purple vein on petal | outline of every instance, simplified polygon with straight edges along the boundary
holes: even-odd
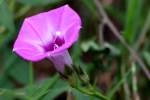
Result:
[[[39,36],[40,41],[41,40],[43,46],[45,43],[40,36],[39,33],[34,26],[30,23],[28,19],[25,19],[26,21],[35,32],[35,34],[38,38]]]
[[[64,11],[66,6],[64,7],[63,8],[59,17],[60,17],[59,20],[60,24],[58,24],[58,29],[60,29],[62,22]]]

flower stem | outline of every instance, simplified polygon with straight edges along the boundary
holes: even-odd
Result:
[[[29,85],[33,85],[33,79],[34,81],[33,76],[33,69],[32,62],[30,62],[29,65]]]
[[[86,71],[84,71],[79,65],[78,67],[73,65],[72,67],[73,69],[72,70],[72,74],[69,74],[68,81],[71,87],[75,89],[84,94],[88,94],[87,95],[95,97],[100,99],[101,100],[109,100],[107,97],[102,94],[96,89],[95,90],[95,86],[93,86],[90,84],[90,80],[88,74],[87,75]],[[71,67],[69,67],[67,68],[71,68]]]
[[[74,70],[73,69],[73,74],[71,75],[70,76],[68,79],[70,86],[75,89],[84,94],[88,94],[87,95],[95,97],[100,99],[101,100],[109,100],[109,99],[94,88],[95,87],[90,84],[90,83],[88,74],[80,67],[74,66],[72,66]],[[83,85],[84,83],[84,87]]]
[[[96,90],[92,87],[92,90],[90,87],[90,89],[78,87],[73,87],[76,89],[81,92],[85,94],[99,98],[101,100],[109,100],[109,99],[98,91]]]

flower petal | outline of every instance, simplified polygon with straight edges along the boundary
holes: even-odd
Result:
[[[54,31],[55,29],[54,24],[50,21],[49,20],[49,19],[46,13],[47,13],[46,11],[45,13],[41,13],[28,18],[27,19],[30,24],[30,26],[32,26],[40,38],[43,44],[44,45],[45,45],[51,41],[52,41],[54,32],[56,31]]]
[[[68,52],[68,50],[64,50],[64,51],[55,55],[47,57],[49,58],[47,59],[49,59],[54,63],[55,67],[57,70],[58,71],[62,73],[64,73],[64,71],[65,67],[64,69],[65,65],[69,65],[69,67],[72,63],[72,60]]]
[[[73,9],[68,6],[70,5],[65,5],[63,6],[58,8],[50,11],[48,12],[47,13],[48,19],[49,21],[47,22],[51,22],[51,23],[55,29],[55,34],[58,32],[60,32],[60,35],[64,35],[65,33],[68,29],[68,28],[74,24],[78,25],[76,26],[81,26],[81,21],[79,16]],[[70,34],[72,34],[71,32]]]
[[[23,58],[30,61],[38,61],[46,57],[46,54],[44,53],[42,48],[37,45],[34,45],[26,43],[21,42],[21,43],[16,44],[16,46],[20,46],[17,48],[17,47],[12,50],[14,51]],[[24,46],[21,46],[22,45]]]
[[[41,47],[43,44],[40,37],[36,32],[34,28],[29,24],[28,20],[25,20],[22,26],[16,41],[15,42],[13,49],[13,51],[14,51],[19,55],[25,59],[33,61],[35,61],[43,59],[45,56],[43,48]]]
[[[77,24],[75,24],[70,27],[68,29],[65,33],[64,38],[65,42],[70,46],[75,42],[76,42],[79,36],[79,33],[81,26]]]
[[[63,13],[61,17],[60,26],[60,30],[63,31],[61,32],[65,34],[65,33],[70,27],[70,26],[74,25],[79,26],[81,26],[81,20],[79,16],[72,8],[67,5],[65,5],[64,8]],[[72,34],[71,32],[70,34]]]

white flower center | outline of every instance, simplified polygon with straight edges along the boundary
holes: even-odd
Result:
[[[61,32],[60,31],[56,31],[56,35],[59,36],[61,35]]]

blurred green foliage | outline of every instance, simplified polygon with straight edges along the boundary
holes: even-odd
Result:
[[[69,4],[72,8],[76,10],[79,14],[81,16],[83,25],[80,34],[80,39],[70,50],[71,55],[73,59],[74,65],[80,66],[87,71],[91,79],[91,83],[96,86],[99,90],[111,98],[111,100],[121,100],[132,99],[139,96],[143,100],[150,100],[149,91],[150,87],[149,86],[150,82],[144,74],[141,68],[138,64],[131,60],[131,55],[128,51],[117,38],[112,32],[106,24],[101,30],[103,34],[103,44],[99,43],[99,27],[102,23],[102,19],[99,15],[94,0],[0,0],[0,100],[14,100],[18,99],[25,100],[62,100],[67,97],[69,93],[77,100],[97,100],[97,98],[91,97],[87,95],[83,94],[69,86],[67,82],[61,78],[54,72],[49,72],[48,77],[44,77],[42,82],[37,74],[43,74],[44,64],[40,66],[40,72],[38,69],[33,63],[33,76],[31,76],[31,70],[29,62],[26,61],[17,56],[12,50],[13,44],[17,36],[22,23],[25,17],[33,15],[40,12],[47,11],[65,4]],[[149,6],[150,2],[149,0],[100,0],[104,7],[106,12],[111,20],[120,32],[120,33],[133,49],[137,51],[148,69],[150,70],[150,34],[150,10]],[[31,77],[33,77],[33,84],[30,84]],[[47,72],[45,70],[44,73],[46,75]],[[138,93],[135,97],[134,93]],[[131,68],[135,68],[134,70]]]

